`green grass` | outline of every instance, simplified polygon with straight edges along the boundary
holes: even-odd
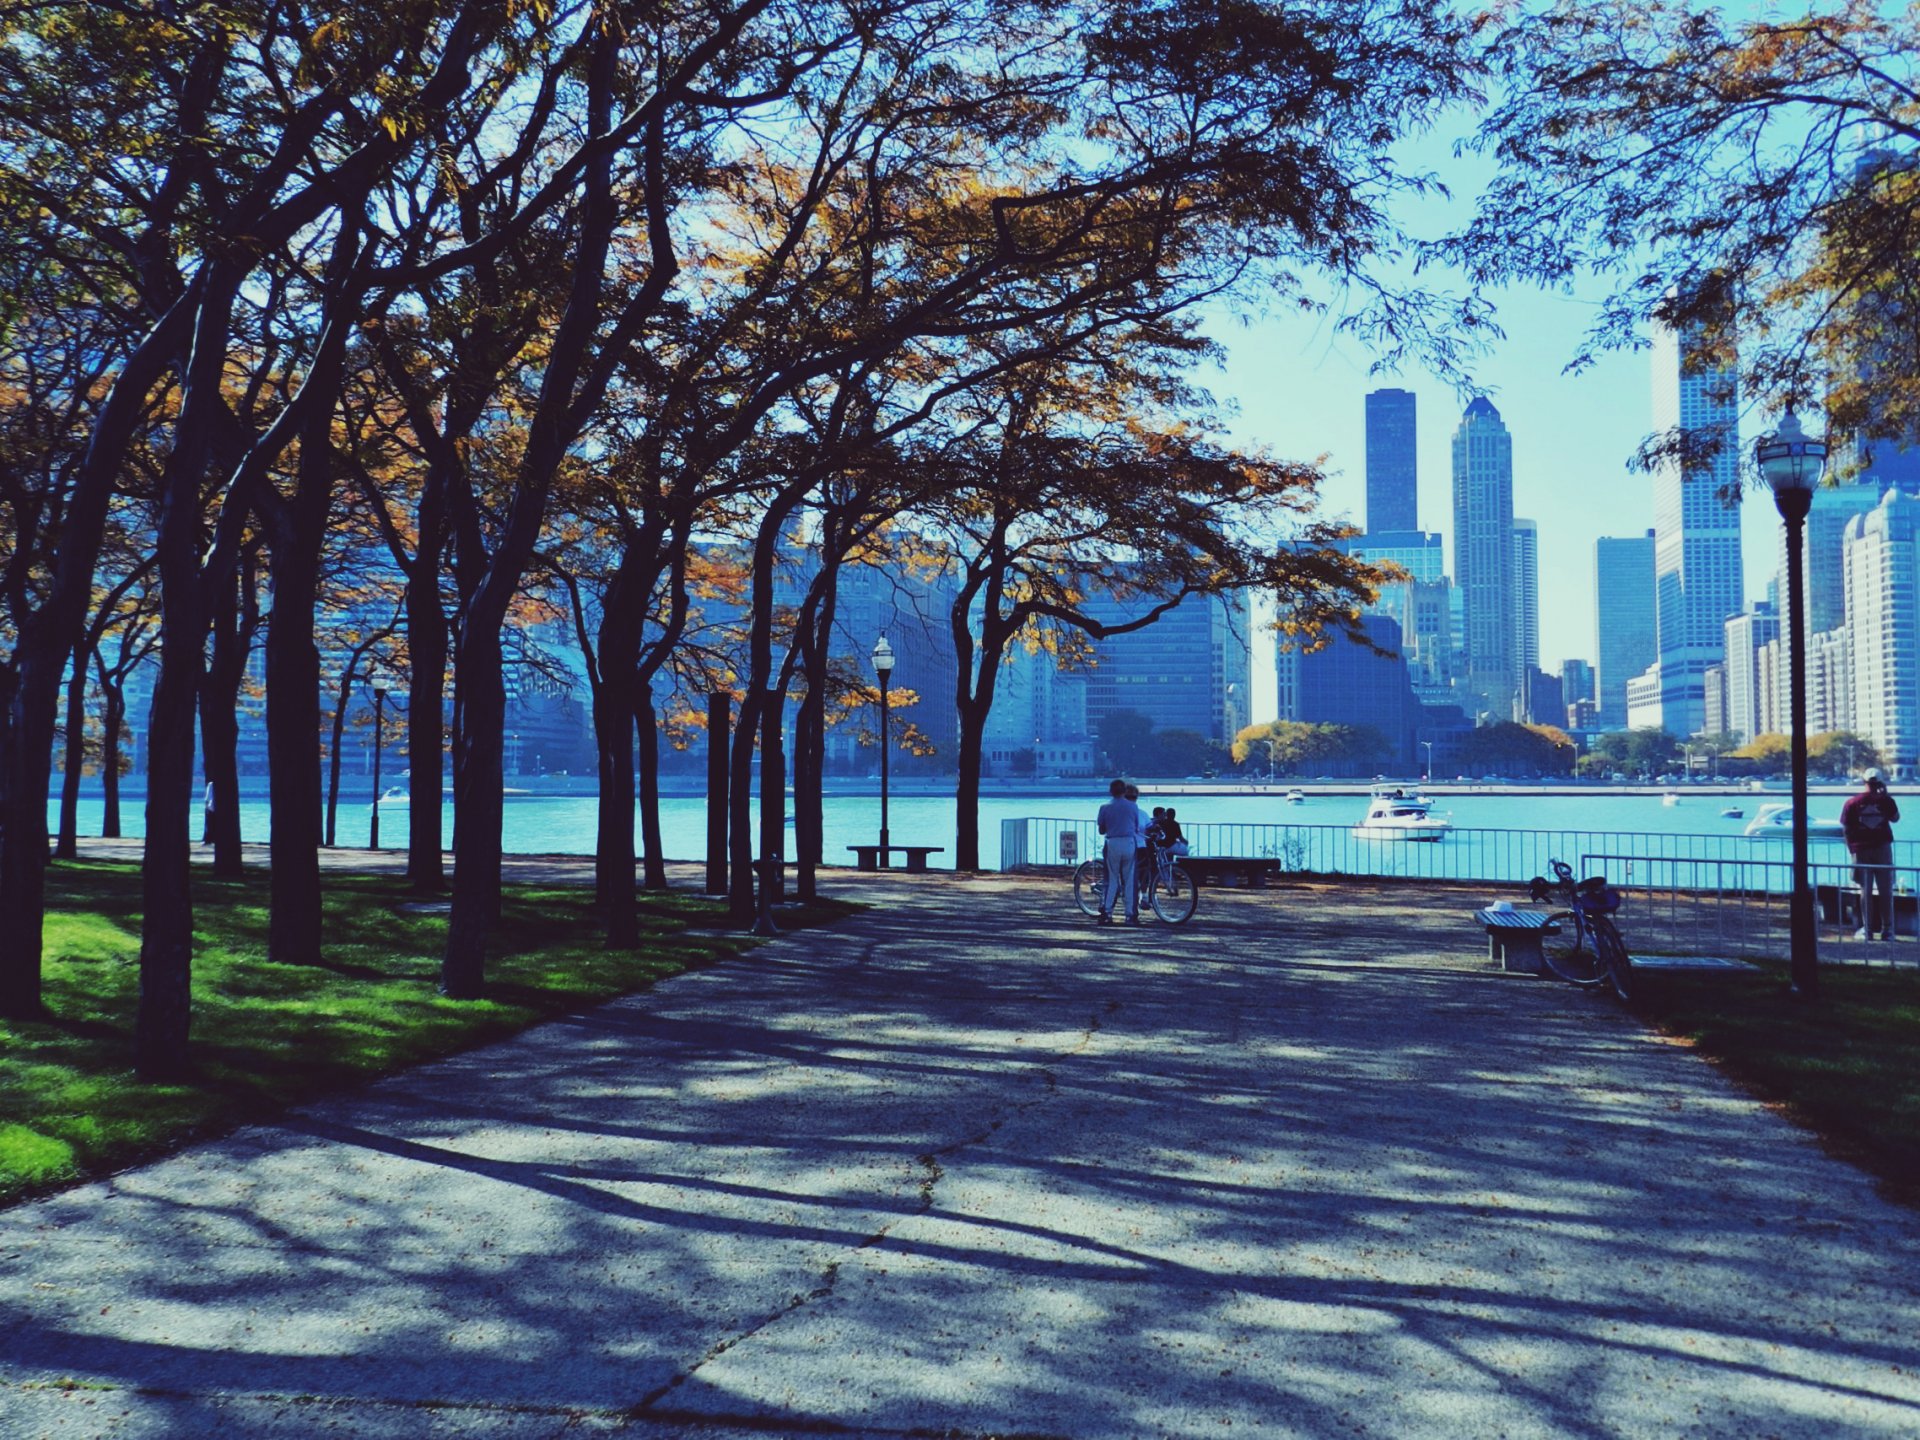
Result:
[[[660,978],[739,953],[756,942],[738,933],[700,933],[688,927],[719,923],[722,907],[701,898],[675,894],[644,897],[642,947],[629,953],[602,949],[589,895],[577,889],[509,887],[488,967],[488,998],[477,1003],[448,1001],[436,991],[446,917],[400,910],[411,898],[400,878],[329,875],[325,893],[325,965],[275,965],[266,960],[267,878],[221,881],[195,876],[194,1079],[181,1085],[142,1085],[132,1075],[132,1027],[138,988],[139,875],[133,866],[66,862],[51,870],[44,970],[47,1022],[0,1022],[0,1204],[106,1172],[291,1104],[521,1031],[533,1023],[645,987]],[[785,926],[837,918],[858,907],[824,901],[781,922]]]
[[[1758,975],[1735,977],[1681,972],[1644,974],[1635,1008],[1667,1033],[1686,1038],[1736,1080],[1813,1130],[1830,1150],[1881,1178],[1890,1197],[1920,1206],[1920,973],[1908,969],[1826,966],[1820,972],[1820,1001],[1809,1007],[1788,994],[1786,965],[1766,964]]]

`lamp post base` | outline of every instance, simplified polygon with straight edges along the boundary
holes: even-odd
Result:
[[[1790,955],[1790,988],[1792,995],[1805,1000],[1818,999],[1818,959],[1814,893],[1808,885],[1797,885],[1790,898],[1789,923]]]

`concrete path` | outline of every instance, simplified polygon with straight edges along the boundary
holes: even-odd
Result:
[[[1209,894],[1190,927],[1094,930],[1055,881],[932,876],[844,883],[885,907],[587,1014],[53,1199],[0,1213],[0,1435],[503,1437],[907,1437],[1883,1435],[1920,1434],[1920,1217],[1879,1200],[1868,1180],[1604,1001],[1485,969],[1460,901],[1373,890],[1360,917],[1335,890]]]

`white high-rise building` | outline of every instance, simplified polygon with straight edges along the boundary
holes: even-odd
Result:
[[[1854,729],[1878,748],[1885,763],[1898,774],[1910,773],[1920,752],[1920,499],[1889,490],[1872,512],[1851,519],[1845,530],[1844,573]]]
[[[1536,521],[1517,517],[1513,522],[1512,554],[1513,574],[1514,661],[1517,672],[1523,675],[1538,668],[1540,655],[1538,533]]]
[[[1699,732],[1704,722],[1705,669],[1722,660],[1726,620],[1743,609],[1737,396],[1733,371],[1712,365],[1679,331],[1656,325],[1653,340],[1653,422],[1657,432],[1683,431],[1695,446],[1717,445],[1711,455],[1685,462],[1665,459],[1653,472],[1656,607],[1662,687],[1661,708],[1666,729],[1681,737]]]
[[[1762,683],[1761,656],[1763,647],[1780,636],[1780,621],[1769,603],[1761,601],[1750,611],[1728,618],[1725,624],[1725,674],[1724,689],[1727,731],[1744,743],[1771,730],[1772,697]]]
[[[1455,583],[1463,599],[1464,628],[1461,661],[1473,706],[1503,720],[1510,716],[1518,688],[1514,649],[1513,583],[1512,440],[1495,406],[1483,396],[1469,403],[1451,441],[1454,512]]]

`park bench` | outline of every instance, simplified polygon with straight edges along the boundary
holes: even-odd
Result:
[[[863,871],[876,871],[882,867],[881,855],[884,850],[890,858],[891,852],[903,852],[906,857],[905,869],[911,872],[923,872],[928,870],[928,856],[933,853],[944,853],[945,847],[937,846],[890,845],[883,847],[877,844],[856,844],[845,847],[856,854],[856,867]]]
[[[1270,879],[1277,879],[1281,873],[1280,860],[1269,858],[1239,857],[1198,857],[1190,856],[1177,857],[1176,861],[1191,877],[1197,886],[1215,886],[1236,884],[1249,888],[1263,888]]]
[[[1475,920],[1486,928],[1489,940],[1489,959],[1504,970],[1539,975],[1545,968],[1541,942],[1545,936],[1558,933],[1559,927],[1551,922],[1551,916],[1546,912],[1495,907],[1475,911]]]

